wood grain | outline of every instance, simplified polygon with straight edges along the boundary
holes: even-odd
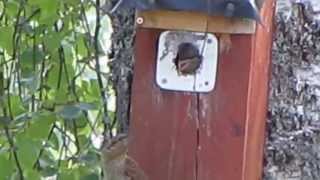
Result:
[[[199,95],[199,106],[200,128],[198,159],[199,167],[199,179],[204,180],[239,180],[242,175],[242,167],[244,160],[243,156],[244,152],[246,120],[246,103],[248,95],[249,74],[250,70],[252,41],[252,36],[246,35],[237,35],[232,37],[233,48],[228,54],[224,54],[219,57],[218,76],[215,90],[211,93]]]
[[[228,53],[220,54],[217,76],[217,82],[215,90],[209,93],[186,93],[161,90],[155,83],[155,69],[158,37],[163,30],[143,28],[137,29],[134,77],[132,89],[131,117],[129,147],[129,153],[144,171],[150,180],[260,180],[262,175],[263,159],[263,151],[269,76],[271,54],[273,17],[275,0],[266,1],[262,14],[264,27],[258,25],[256,34],[231,34],[232,48]]]
[[[204,95],[200,95],[200,119],[199,168],[199,179],[204,180],[259,180],[262,178],[263,156],[263,149],[265,134],[265,129],[267,105],[269,74],[270,68],[274,7],[274,1],[266,1],[266,5],[262,12],[264,27],[258,26],[257,31],[255,35],[236,35],[232,36],[233,49],[228,53],[220,56],[219,71],[215,92]]]
[[[261,12],[265,26],[264,27],[260,26],[257,27],[257,32],[254,39],[254,48],[252,51],[252,56],[250,76],[248,91],[247,110],[245,144],[244,154],[245,160],[243,167],[243,180],[258,180],[262,179],[261,174],[263,170],[263,152],[264,148],[266,117],[268,93],[268,89],[270,75],[271,59],[272,59],[271,54],[273,38],[274,22],[273,23],[275,5],[275,0],[266,1],[265,7],[269,8],[263,8]]]
[[[143,29],[139,29],[137,33],[136,50],[136,60],[134,72],[134,76],[132,90],[132,95],[129,154],[139,165],[145,172],[149,180],[176,180],[180,179],[187,180],[194,180],[196,177],[196,170],[195,172],[196,162],[195,156],[196,148],[196,122],[194,119],[196,111],[196,94],[172,92],[168,91],[162,91],[155,83],[156,46],[158,37],[161,31],[157,30]]]
[[[206,31],[214,33],[244,34],[253,34],[256,28],[256,24],[253,20],[238,19],[234,18],[234,19],[227,18],[220,16],[208,16],[204,13],[190,12],[174,11],[159,10],[155,11],[150,11],[138,12],[136,18],[143,18],[143,23],[137,26],[148,28],[154,28],[172,30],[184,30],[202,32]],[[208,29],[207,26],[207,21],[208,23]]]

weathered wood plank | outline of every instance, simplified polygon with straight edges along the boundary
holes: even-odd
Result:
[[[271,57],[272,31],[273,24],[274,1],[267,1],[262,12],[264,27],[259,26],[254,36],[242,35],[232,35],[232,42],[233,46],[231,52],[220,56],[217,84],[215,91],[208,94],[200,95],[200,118],[199,167],[199,179],[204,180],[257,180],[261,179],[263,162],[263,151],[267,106],[269,71]]]
[[[195,119],[196,115],[196,95],[188,93],[162,91],[155,85],[155,76],[156,52],[157,39],[160,33],[160,30],[139,29],[136,38],[136,60],[134,72],[134,77],[132,91],[132,100],[129,148],[129,155],[134,158],[144,171],[150,180],[176,180],[180,179],[187,180],[196,180],[196,170],[195,172],[196,162],[195,156],[196,148],[196,123]]]
[[[271,54],[273,38],[274,20],[273,22],[275,6],[275,1],[271,0],[266,2],[266,8],[262,9],[262,15],[264,21],[265,27],[258,26],[255,36],[253,55],[253,59],[251,63],[250,79],[249,83],[248,92],[247,117],[245,153],[244,155],[245,159],[243,173],[244,180],[258,180],[262,179],[263,163],[263,154],[265,135],[266,116],[267,106],[269,77],[270,79]]]
[[[227,18],[220,16],[208,16],[204,13],[191,12],[173,11],[160,10],[154,11],[137,12],[137,18],[143,18],[143,24],[138,24],[138,26],[146,28],[155,28],[171,30],[183,30],[203,32],[208,31],[208,32],[217,33],[243,34],[254,34],[256,27],[256,23],[251,20],[239,19],[235,18],[233,19]],[[208,22],[208,28],[206,27]]]
[[[231,38],[233,46],[229,53],[221,55],[219,61],[216,89],[212,92],[207,94],[200,94],[200,102],[199,115],[200,119],[199,140],[199,150],[198,154],[199,158],[199,175],[198,179],[205,180],[240,180],[242,175],[242,168],[244,160],[243,156],[244,152],[246,117],[246,103],[248,94],[249,74],[250,70],[252,42],[252,36],[246,35],[236,35]]]

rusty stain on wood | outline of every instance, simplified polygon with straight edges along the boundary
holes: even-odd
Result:
[[[208,16],[204,13],[190,12],[173,11],[161,10],[157,10],[155,11],[146,11],[137,13],[137,18],[138,18],[144,21],[140,24],[136,24],[140,27],[147,28],[151,28],[173,30],[184,30],[202,32],[209,31],[207,32],[218,33],[241,34],[253,34],[256,28],[256,24],[254,21],[246,19],[238,19],[234,18],[234,19],[227,18],[220,16]],[[208,23],[208,29],[207,26],[207,21]]]
[[[136,40],[136,60],[132,90],[131,118],[129,146],[129,153],[139,164],[150,180],[250,180],[260,180],[262,173],[262,160],[268,84],[272,36],[272,29],[274,6],[275,1],[266,1],[262,14],[265,27],[258,26],[256,34],[252,35],[246,34],[231,36],[233,45],[231,51],[220,55],[216,89],[209,93],[189,93],[166,91],[160,90],[155,83],[155,69],[158,37],[163,30],[155,29],[138,28]]]

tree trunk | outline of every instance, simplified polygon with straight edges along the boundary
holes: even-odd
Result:
[[[273,51],[272,79],[270,86],[270,96],[269,103],[268,124],[267,128],[268,134],[265,151],[265,180],[320,180],[320,174],[319,167],[320,163],[320,98],[320,29],[314,18],[310,6],[300,4],[296,4],[277,13],[277,22]],[[292,15],[286,20],[285,12],[291,9]]]

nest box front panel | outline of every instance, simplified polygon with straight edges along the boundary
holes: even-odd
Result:
[[[162,33],[166,34],[166,30],[143,28],[138,28],[136,37],[134,78],[132,88],[129,154],[145,172],[148,179],[153,180],[238,180],[256,180],[261,178],[262,170],[262,161],[268,79],[272,38],[272,30],[274,2],[269,0],[261,14],[266,27],[259,26],[254,34],[247,33],[241,34],[238,28],[235,34],[231,34],[232,47],[229,52],[217,54],[219,61],[211,62],[216,68],[214,91],[204,92],[186,92],[167,90],[158,84],[162,83],[167,84],[171,75],[167,75],[165,71],[157,70],[157,65],[161,60],[162,54],[165,48],[161,49],[158,45]],[[191,50],[187,54],[176,52],[169,56],[171,60],[167,61],[170,65],[165,65],[161,68],[170,68],[178,75],[188,75],[199,70],[201,59],[197,56],[199,49],[197,43],[190,41],[183,41],[176,45],[175,50]],[[227,31],[234,32],[233,26]],[[208,49],[216,51],[215,46]],[[140,23],[146,23],[143,18]]]
[[[247,100],[252,46],[247,44],[253,40],[247,35],[231,37],[235,47],[230,53],[220,56],[215,90],[204,94],[191,93],[163,90],[156,84],[157,42],[162,31],[149,29],[138,29],[137,33],[136,60],[132,92],[132,102],[130,138],[131,143],[129,153],[145,171],[150,180],[174,180],[181,179],[192,180],[197,179],[210,180],[214,178],[224,180],[235,180],[242,175],[242,170],[244,162],[245,131],[246,121],[246,104]]]

